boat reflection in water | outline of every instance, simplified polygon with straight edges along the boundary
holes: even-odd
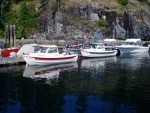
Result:
[[[77,63],[69,63],[65,64],[56,65],[46,66],[32,66],[26,65],[26,67],[24,71],[23,77],[25,77],[32,78],[32,79],[45,82],[45,83],[50,85],[54,83],[52,82],[56,82],[58,81],[60,72],[66,70],[71,70],[76,67],[77,67]]]
[[[145,62],[146,60],[148,62],[150,60],[148,60],[150,57],[150,53],[148,52],[143,52],[143,53],[129,54],[124,54],[120,55],[120,57],[118,59],[118,63],[122,64],[120,65],[122,68],[129,69],[133,69],[133,70],[141,68]]]
[[[114,57],[100,58],[87,59],[83,59],[81,63],[81,67],[86,68],[92,68],[93,67],[94,68],[105,67],[106,63],[109,64],[117,61],[117,57],[115,55]]]
[[[83,71],[83,75],[88,75],[92,78],[90,79],[96,81],[100,80],[100,78],[105,74],[102,74],[106,72],[110,73],[110,70],[108,69],[115,67],[112,65],[115,65],[117,60],[117,58],[115,55],[114,57],[100,58],[86,59],[84,59],[81,61],[81,65],[80,69],[82,73]]]

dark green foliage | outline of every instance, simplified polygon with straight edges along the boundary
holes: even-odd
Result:
[[[124,6],[126,6],[128,4],[128,0],[117,0],[118,2],[119,3]]]
[[[33,0],[13,0],[13,2],[17,4],[18,3],[19,3],[23,1],[35,1]]]
[[[36,14],[34,4],[30,4],[27,6],[26,2],[22,2],[21,5],[21,7],[18,18],[17,31],[17,36],[18,38],[27,37],[25,36],[31,33],[31,29],[34,27],[37,27],[37,23],[36,18],[37,17]]]
[[[108,23],[105,19],[101,18],[100,18],[98,22],[98,25],[104,27],[105,27],[109,24]]]
[[[6,19],[5,17],[5,14],[10,10],[12,2],[11,0],[0,0],[0,13],[1,11],[0,16],[0,38],[3,38],[4,36],[5,26],[4,28]]]
[[[4,36],[4,29],[0,28],[0,38],[3,38]],[[0,23],[0,25],[1,25],[1,24]]]
[[[3,21],[4,20],[0,19],[0,38],[3,38],[4,34],[4,26]]]
[[[17,17],[17,13],[14,11],[10,11],[6,13],[5,14],[5,23],[8,25],[16,25],[18,16]]]
[[[17,34],[17,38],[26,37],[26,36],[31,34],[32,29],[37,27],[37,13],[36,15],[34,0],[0,0],[0,13],[1,11],[0,16],[0,38],[3,37],[4,37],[5,26],[8,25],[16,25]],[[12,11],[12,6],[15,4],[21,4],[20,9],[16,9],[14,7]],[[27,5],[25,1],[27,1],[28,4]],[[22,2],[23,1],[25,2]]]

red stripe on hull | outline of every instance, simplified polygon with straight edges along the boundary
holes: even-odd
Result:
[[[33,57],[31,58],[35,58],[35,60],[63,60],[72,59],[76,56],[70,56],[72,57],[67,57],[55,58],[45,58],[37,57]]]

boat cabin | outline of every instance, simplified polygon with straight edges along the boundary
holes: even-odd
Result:
[[[104,41],[104,45],[107,46],[115,46],[116,44],[116,39],[105,39]]]
[[[123,44],[121,45],[129,45],[138,46],[142,46],[142,44],[141,39],[127,39],[121,43]]]
[[[42,53],[59,53],[58,48],[56,45],[41,45],[37,46],[38,48],[37,47],[37,52]]]
[[[91,43],[90,45],[89,43],[89,48],[92,49],[105,49],[105,47],[103,43]]]

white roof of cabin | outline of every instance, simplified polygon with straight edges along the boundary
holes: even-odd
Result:
[[[59,46],[53,45],[37,45],[40,47],[53,48],[57,48]]]
[[[142,40],[140,39],[127,39],[124,41],[129,42],[137,42]]]
[[[116,39],[106,39],[103,41],[108,42],[116,42]]]

